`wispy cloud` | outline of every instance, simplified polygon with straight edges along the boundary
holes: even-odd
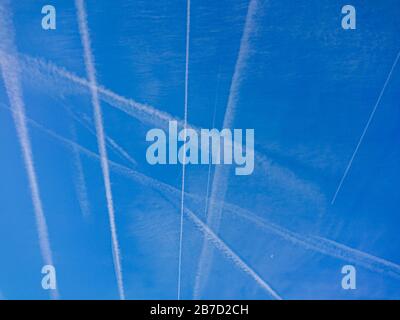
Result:
[[[331,202],[332,206],[334,204],[344,182],[348,174],[357,153],[362,143],[372,121],[375,115],[377,109],[380,104],[381,100],[383,96],[387,86],[391,78],[393,72],[397,64],[400,57],[400,50],[397,55],[389,73],[381,90],[377,100],[370,115],[361,135],[358,142],[348,163]]]
[[[10,15],[11,9],[9,6],[9,1],[5,0],[0,3],[0,64],[6,90],[11,106],[11,110],[15,124],[19,141],[21,146],[25,168],[28,176],[29,184],[35,215],[41,253],[44,263],[48,265],[54,265],[53,261],[46,220],[41,199],[40,191],[34,163],[30,138],[26,122],[25,107],[21,85],[20,78],[21,69],[17,57],[17,50],[15,44],[15,37],[12,19]],[[52,298],[58,298],[58,290],[50,290]],[[3,55],[6,51],[10,53],[9,55]]]
[[[255,26],[255,17],[259,4],[257,0],[250,0],[249,4],[237,59],[230,88],[227,106],[225,113],[223,124],[223,128],[233,128],[239,94],[239,90],[249,55],[250,45],[250,38]],[[229,167],[220,165],[215,167],[207,216],[207,224],[217,231],[219,230],[222,211],[222,207],[221,203],[224,201],[228,186],[229,173],[230,173]],[[196,276],[194,291],[194,297],[198,298],[201,290],[200,286],[202,282],[206,282],[209,274],[213,259],[212,252],[204,239],[200,255],[198,269]],[[217,200],[221,201],[218,204]]]
[[[106,196],[110,227],[111,231],[113,258],[119,294],[121,299],[125,299],[125,296],[123,284],[123,279],[119,247],[115,220],[115,216],[112,192],[111,188],[109,168],[107,153],[105,142],[102,113],[98,95],[96,75],[96,71],[94,65],[94,58],[92,53],[85,5],[83,0],[76,0],[75,3],[76,4],[79,28],[81,39],[84,50],[84,60],[91,90],[93,108],[99,153],[100,157]]]

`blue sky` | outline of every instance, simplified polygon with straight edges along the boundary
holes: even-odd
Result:
[[[400,49],[398,41],[400,3],[394,0],[376,2],[350,1],[357,11],[357,30],[343,30],[341,25],[343,1],[279,1],[251,0],[254,7],[247,40],[243,43],[249,0],[192,1],[190,13],[190,46],[188,88],[188,123],[198,128],[222,128],[235,72],[240,69],[236,87],[235,115],[232,128],[255,129],[255,170],[251,176],[236,176],[231,169],[227,175],[226,194],[218,200],[223,203],[220,227],[210,226],[215,236],[208,244],[213,251],[204,258],[198,297],[216,299],[272,299],[271,294],[247,271],[251,269],[281,297],[287,299],[400,299],[400,245],[399,226],[400,130],[400,65],[393,66]],[[150,166],[146,160],[147,130],[168,125],[166,119],[183,119],[185,86],[186,1],[100,1],[86,0],[87,20],[98,83],[108,155],[125,294],[127,299],[175,299],[177,294],[180,218],[181,165]],[[25,1],[6,3],[15,34],[15,51],[3,44],[0,48],[15,57],[21,66],[20,81],[35,168],[57,276],[60,299],[119,299],[112,254],[111,237],[102,171],[98,157],[91,93],[84,79],[88,78],[74,1]],[[11,112],[10,98],[2,75],[0,82],[0,299],[50,299],[49,292],[41,288],[43,262],[25,165]],[[183,228],[181,295],[183,299],[193,299],[205,235],[186,210]],[[211,187],[208,165],[187,165],[185,207],[205,223]],[[57,9],[57,30],[42,30],[41,7],[50,3]],[[341,268],[348,263],[357,268],[357,290],[343,290]],[[376,111],[333,205],[332,199],[374,107]],[[226,248],[244,263],[236,263]],[[244,63],[238,68],[240,51]],[[216,168],[211,166],[211,181]]]

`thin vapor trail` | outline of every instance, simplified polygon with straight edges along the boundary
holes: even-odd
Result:
[[[372,111],[366,124],[361,135],[357,144],[349,161],[342,177],[331,202],[332,206],[335,202],[339,192],[341,189],[342,185],[348,174],[353,162],[356,155],[373,119],[377,109],[380,103],[387,86],[391,78],[393,72],[397,64],[400,57],[400,51],[399,51],[388,75],[385,82]]]
[[[75,185],[76,191],[78,198],[80,209],[84,217],[88,217],[90,214],[90,207],[87,190],[84,172],[82,162],[79,151],[75,148],[73,148],[73,157],[75,166],[76,174],[76,178]],[[71,127],[72,136],[75,141],[77,141],[76,127],[72,122]]]
[[[8,98],[10,102],[11,110],[22,152],[25,167],[28,177],[30,190],[35,214],[37,230],[39,238],[39,242],[42,258],[45,264],[54,266],[47,225],[42,203],[34,162],[30,138],[26,122],[25,107],[20,79],[21,69],[17,56],[17,50],[15,44],[15,34],[8,0],[5,0],[0,3],[0,66]],[[50,293],[53,299],[58,299],[59,295],[57,290],[51,290]],[[11,55],[3,55],[5,51],[11,52]]]
[[[218,101],[219,94],[220,80],[220,73],[218,73],[218,77],[217,82],[216,91],[214,103],[213,117],[212,122],[212,128],[214,128],[215,127],[216,113]],[[204,212],[206,217],[207,215],[208,209],[208,205],[209,191],[211,179],[211,167],[212,163],[211,160],[209,160],[208,170],[207,181],[206,195],[205,212]],[[211,159],[211,153],[210,155],[210,159]]]
[[[185,208],[188,216],[204,235],[205,238],[210,242],[219,250],[240,269],[254,279],[260,287],[261,287],[266,291],[274,298],[278,300],[282,300],[279,294],[267,283],[246,263],[219,237],[204,223],[189,209]]]
[[[177,299],[180,300],[181,294],[181,284],[182,262],[182,252],[183,236],[184,210],[185,188],[185,179],[186,149],[183,153],[182,175],[181,188],[181,196],[180,219],[180,228],[179,245],[178,276],[178,280]],[[187,18],[186,29],[186,42],[185,65],[185,78],[184,101],[184,137],[186,137],[188,117],[188,90],[189,70],[190,36],[190,0],[187,0],[187,13],[186,20]]]
[[[332,257],[357,264],[365,268],[375,272],[379,272],[400,280],[400,265],[386,260],[356,249],[352,248],[326,238],[311,235],[305,236],[282,227],[271,222],[247,210],[235,205],[226,202],[222,204],[225,210],[252,223],[256,226],[265,231],[275,235],[286,241],[298,246]],[[182,191],[170,185],[150,177],[130,168],[109,160],[110,168],[117,173],[145,186],[151,187],[171,196],[178,198]],[[72,141],[57,134],[31,119],[27,118],[29,124],[68,147],[72,150],[74,148],[90,158],[100,161],[100,156],[93,152]],[[204,197],[186,192],[185,196],[201,204]],[[5,105],[1,108],[9,109]]]
[[[205,207],[204,212],[204,216],[207,218],[209,202],[209,196],[211,177],[211,160],[209,161],[208,170],[207,181],[206,194]],[[218,76],[217,84],[216,93],[214,104],[213,119],[212,124],[212,128],[214,128],[215,124],[216,112],[218,100],[218,96],[220,80],[220,77]],[[193,292],[193,298],[198,301],[200,294],[200,277],[198,273],[196,276],[195,282],[195,286]],[[211,153],[210,156],[211,158]]]
[[[258,227],[263,230],[279,237],[298,246],[329,256],[348,262],[354,263],[372,271],[386,274],[397,279],[400,279],[400,265],[381,258],[353,248],[323,237],[310,235],[302,235],[272,223],[267,220],[256,215],[249,211],[232,204],[225,203],[224,208],[227,212],[232,213],[253,223]]]
[[[276,299],[280,299],[279,295],[249,266],[226,244],[191,211],[186,206],[183,212],[186,212],[189,218],[194,222],[201,232],[205,234],[207,241],[210,241],[219,250],[240,269],[249,275],[265,290]],[[158,190],[169,196],[173,196],[177,197],[181,191],[167,184],[156,180],[136,171],[109,160],[110,168],[123,175],[141,184]],[[101,156],[81,146],[75,142],[63,137],[48,129],[31,119],[28,119],[29,123],[41,131],[45,133],[54,139],[69,147],[71,149],[75,149],[89,157],[101,161]],[[186,193],[187,197],[191,195]]]
[[[98,95],[96,75],[96,71],[94,65],[94,57],[91,50],[91,45],[86,12],[85,5],[83,0],[76,0],[75,3],[77,11],[79,30],[84,51],[84,58],[86,70],[91,90],[94,117],[97,136],[98,147],[100,156],[101,164],[106,195],[107,204],[112,241],[112,247],[114,264],[119,294],[121,300],[125,300],[125,296],[123,284],[123,279],[119,247],[116,227],[113,200],[110,179],[109,166],[105,141],[102,114],[101,108]]]
[[[96,89],[100,98],[107,103],[134,118],[151,125],[166,129],[168,128],[168,122],[173,120],[177,121],[180,128],[183,128],[184,124],[182,120],[174,117],[149,105],[143,104],[122,96],[114,92],[109,89],[99,85],[93,85],[86,79],[82,78],[71,72],[50,62],[47,62],[41,59],[31,57],[26,55],[22,55],[21,59],[24,64],[24,68],[30,70],[32,74],[41,74],[41,69],[47,70],[50,76],[56,76],[69,81],[75,84],[79,87],[88,90]],[[191,125],[190,128],[194,128]]]
[[[142,104],[117,94],[109,89],[101,86],[96,86],[100,98],[111,106],[146,124],[168,130],[168,121],[177,121],[180,128],[184,128],[183,120],[161,111],[151,106]],[[22,62],[27,76],[29,76],[37,82],[39,78],[43,78],[45,81],[51,79],[57,79],[56,83],[60,83],[60,78],[76,85],[78,90],[90,91],[92,87],[86,79],[81,78],[70,72],[49,62],[46,62],[41,59],[35,58],[25,55],[21,55],[20,61]],[[255,163],[269,172],[269,177],[274,181],[279,181],[285,188],[305,195],[314,200],[318,198],[323,208],[325,200],[315,188],[307,182],[299,178],[291,171],[280,167],[274,164],[262,154],[253,150],[255,157]],[[199,133],[200,129],[188,122],[187,127],[195,130]]]
[[[108,147],[113,150],[116,154],[118,154],[123,158],[129,162],[132,166],[136,166],[137,162],[134,158],[130,156],[126,150],[122,147],[113,139],[109,136],[105,134],[106,143],[107,147]],[[72,118],[79,123],[84,127],[92,134],[96,137],[96,133],[94,129],[92,127],[93,125],[90,120],[79,117],[76,113],[71,110],[67,108]]]
[[[255,28],[255,18],[259,5],[258,0],[250,0],[247,13],[239,50],[238,57],[236,62],[229,93],[228,101],[223,123],[223,128],[231,129],[234,123],[240,87],[243,77],[249,55],[250,47],[250,38],[252,33]],[[222,206],[227,192],[230,169],[228,166],[216,165],[214,172],[211,193],[207,216],[207,224],[217,231],[219,230],[220,223],[222,212]],[[204,239],[200,255],[194,289],[195,296],[200,294],[200,285],[207,281],[212,263],[212,252]],[[217,200],[221,201],[218,204]]]

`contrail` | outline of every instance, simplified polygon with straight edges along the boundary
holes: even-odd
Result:
[[[41,199],[40,192],[34,162],[29,134],[26,122],[25,108],[20,78],[21,70],[17,56],[17,50],[15,44],[15,37],[12,19],[10,15],[9,0],[0,1],[0,64],[6,90],[11,107],[11,113],[12,113],[18,137],[22,152],[25,168],[28,176],[30,190],[35,214],[37,230],[39,238],[39,242],[42,258],[45,264],[54,266],[48,232],[46,220]],[[53,299],[58,299],[59,295],[57,290],[51,290],[50,293]],[[2,53],[7,51],[12,54],[7,56]]]
[[[207,178],[206,197],[205,209],[204,213],[207,218],[208,206],[209,190],[210,186],[211,176],[211,160],[209,160],[208,171]],[[217,82],[216,91],[214,103],[213,117],[212,122],[212,128],[214,128],[215,124],[216,115],[216,111],[218,102],[219,91],[220,81],[220,73],[218,73],[218,77]],[[211,155],[210,153],[210,157],[211,159]]]
[[[90,206],[88,198],[87,190],[84,172],[80,155],[79,151],[74,147],[73,150],[73,158],[75,166],[76,175],[75,180],[75,186],[79,204],[81,212],[85,218],[90,215]],[[77,137],[76,128],[74,124],[75,123],[71,123],[70,128],[73,140],[77,142]],[[73,116],[72,111],[68,109],[67,110],[70,116]]]
[[[250,267],[224,242],[204,223],[191,211],[189,209],[185,208],[188,216],[204,235],[206,239],[210,242],[219,250],[240,269],[250,276],[256,281],[258,285],[268,292],[272,297],[278,300],[282,300],[278,293],[268,284]]]
[[[319,236],[315,236],[311,238],[312,244],[318,244],[318,247],[321,253],[328,252],[332,255],[342,260],[348,261],[362,266],[373,271],[380,273],[385,273],[395,278],[400,279],[400,266],[394,263],[375,256],[352,248],[334,241]]]
[[[87,191],[84,173],[80,156],[79,152],[74,148],[73,152],[73,156],[75,165],[75,169],[77,174],[76,181],[76,190],[78,197],[79,205],[84,217],[88,217],[90,214],[90,205],[88,199]],[[112,138],[105,134],[106,145],[116,153],[129,162],[134,166],[136,166],[137,162],[120,146],[115,142]],[[65,109],[70,117],[81,125],[90,132],[93,136],[97,137],[96,131],[92,127],[93,125],[90,120],[79,117],[70,107],[64,106]],[[71,127],[72,137],[76,142],[77,138],[75,125],[72,122]]]
[[[361,145],[366,134],[373,119],[377,109],[380,103],[387,86],[391,78],[393,72],[397,64],[400,57],[400,50],[395,60],[387,77],[383,87],[381,91],[374,107],[365,126],[354,151],[350,159],[342,177],[338,186],[331,202],[331,206],[335,203],[337,196],[341,188],[343,183],[346,178],[351,167],[355,157],[359,149],[360,145]]]
[[[259,4],[257,0],[250,0],[246,17],[244,29],[242,36],[238,55],[230,88],[227,106],[222,127],[230,129],[234,125],[234,121],[240,86],[243,78],[243,73],[247,64],[250,48],[250,36],[255,27],[255,17]],[[207,216],[207,224],[217,231],[219,230],[220,223],[222,212],[222,204],[224,201],[228,186],[229,172],[229,167],[221,165],[216,165],[214,172],[211,193]],[[208,243],[204,240],[199,260],[194,289],[194,295],[198,297],[200,290],[200,285],[207,281],[212,262],[212,252],[208,246]],[[218,205],[217,200],[220,201]]]
[[[105,141],[102,114],[98,95],[96,75],[94,64],[94,58],[91,51],[91,47],[90,38],[84,2],[83,0],[76,0],[75,3],[77,10],[79,29],[82,43],[84,50],[84,60],[91,90],[94,118],[97,135],[97,139],[105,188],[112,242],[112,247],[114,264],[118,287],[119,295],[121,300],[125,300],[121,262],[115,221],[115,217],[112,193],[110,179],[109,166]]]
[[[228,212],[251,222],[256,226],[265,231],[275,235],[286,241],[298,246],[329,256],[357,264],[372,271],[386,274],[400,280],[400,265],[361,251],[319,236],[304,236],[292,231],[272,223],[247,210],[235,205],[226,202],[222,204],[224,209]],[[143,185],[151,187],[162,192],[178,198],[181,194],[181,190],[122,165],[109,160],[110,168],[117,173]],[[93,152],[72,141],[57,134],[31,119],[27,118],[28,123],[56,140],[60,142],[71,149],[75,148],[80,152],[93,159],[100,161],[100,156]],[[204,197],[185,192],[185,196],[201,204]],[[9,109],[7,106],[1,105],[2,108]]]
[[[209,161],[208,170],[207,181],[206,194],[205,207],[204,212],[204,216],[207,218],[209,202],[209,196],[211,177],[211,160]],[[200,276],[198,273],[196,276],[194,289],[193,296],[194,299],[197,300],[199,299],[200,291]],[[218,100],[218,95],[220,80],[219,76],[218,75],[216,94],[214,104],[213,120],[212,124],[212,128],[214,128],[215,124],[216,112]],[[210,156],[211,158],[211,153]]]
[[[306,236],[297,233],[272,223],[256,215],[249,211],[232,204],[225,203],[224,206],[225,210],[251,222],[264,231],[271,233],[295,245],[329,256],[345,261],[354,263],[372,271],[386,274],[397,279],[400,279],[400,265],[356,249],[350,247],[323,237],[310,235]]]
[[[179,248],[178,269],[178,288],[177,299],[180,300],[181,294],[182,253],[183,234],[184,212],[185,185],[185,174],[186,150],[184,150],[183,155],[182,172],[181,191],[180,224]],[[185,78],[184,101],[184,136],[186,140],[188,116],[188,91],[189,69],[190,29],[190,0],[187,0],[186,33],[186,42],[185,65]]]
[[[280,299],[279,295],[250,267],[226,244],[191,211],[186,206],[184,209],[190,219],[194,222],[201,232],[205,234],[207,239],[230,260],[240,269],[249,275],[263,288],[272,296],[277,299]],[[167,195],[179,196],[181,191],[173,187],[142,174],[124,166],[108,160],[111,169],[141,184],[158,190]],[[29,123],[41,131],[72,149],[75,149],[91,158],[101,161],[101,156],[89,150],[70,140],[59,135],[37,123],[36,121],[29,119]]]
[[[151,106],[142,104],[117,94],[110,90],[101,86],[96,86],[100,98],[111,106],[146,124],[168,130],[168,121],[177,121],[180,128],[184,127],[183,120],[161,111]],[[68,71],[51,63],[22,54],[20,60],[23,64],[23,68],[27,71],[24,75],[30,76],[36,83],[41,76],[43,79],[56,78],[58,84],[60,78],[66,80],[76,85],[78,89],[87,90],[91,90],[91,86],[87,80],[79,77]],[[267,169],[269,173],[269,177],[274,181],[278,181],[287,189],[293,189],[315,200],[319,195],[309,184],[298,178],[290,171],[276,166],[261,153],[254,151],[255,161],[258,165]],[[199,134],[200,128],[188,123],[186,127],[196,130]]]
[[[23,54],[21,60],[24,64],[24,69],[30,69],[32,74],[41,74],[39,69],[45,69],[50,75],[59,77],[69,81],[75,84],[79,87],[91,91],[96,89],[100,98],[105,102],[142,122],[152,125],[167,129],[169,121],[177,120],[179,128],[183,128],[184,124],[182,120],[174,117],[167,113],[161,111],[149,105],[143,104],[128,98],[122,96],[104,87],[97,84],[95,85],[91,84],[87,79],[82,78],[71,72],[50,62],[43,61],[42,59],[34,58]]]
[[[136,166],[137,165],[137,161],[131,156],[129,154],[126,150],[119,145],[118,145],[116,141],[109,136],[105,134],[106,143],[107,147],[108,147],[113,150],[116,154],[120,155],[123,159],[127,160],[132,166]],[[70,109],[66,107],[70,115],[73,119],[79,123],[84,127],[93,135],[96,137],[96,132],[92,127],[93,125],[90,120],[82,118]]]

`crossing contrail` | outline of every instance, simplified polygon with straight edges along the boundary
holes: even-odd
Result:
[[[107,88],[97,85],[96,87],[100,98],[111,106],[146,124],[168,130],[168,121],[177,121],[179,128],[184,128],[184,122],[180,119],[149,105],[142,104],[132,99],[124,97],[114,92]],[[322,203],[323,208],[325,199],[315,187],[306,181],[299,178],[291,171],[272,163],[269,159],[259,152],[254,151],[255,163],[260,167],[268,171],[268,178],[275,182],[281,183],[286,190],[291,190],[304,195],[310,198],[319,205]],[[43,59],[33,58],[27,55],[21,55],[20,60],[25,71],[24,75],[31,77],[36,83],[40,78],[46,81],[50,79],[56,79],[55,83],[60,83],[60,79],[68,80],[68,83],[75,84],[78,90],[90,91],[92,87],[86,79],[80,77],[69,71],[50,62],[45,62]],[[187,127],[200,132],[201,129],[188,122]]]
[[[79,205],[84,217],[90,216],[90,204],[88,199],[87,190],[83,168],[82,163],[79,152],[74,147],[73,155],[76,173],[76,190],[78,197]],[[105,134],[106,145],[118,155],[129,162],[131,165],[136,166],[137,162],[120,146],[115,142],[112,138]],[[87,130],[95,137],[97,137],[96,131],[93,124],[90,120],[81,117],[77,114],[70,108],[64,105],[64,107],[70,117],[81,125]],[[75,124],[71,122],[71,129],[73,140],[77,141],[77,136]]]
[[[258,0],[250,0],[248,7],[246,18],[238,55],[230,88],[227,106],[225,113],[223,124],[223,128],[231,129],[234,124],[239,91],[245,69],[249,55],[250,47],[250,37],[255,27],[255,17],[259,5]],[[217,165],[214,171],[211,193],[207,216],[207,224],[217,231],[219,230],[222,211],[222,207],[228,187],[228,182],[230,170],[229,166]],[[208,276],[212,264],[213,254],[204,238],[200,255],[194,288],[194,296],[198,298],[201,290],[200,286],[207,281]]]
[[[227,212],[231,213],[251,222],[256,226],[264,231],[275,235],[293,244],[304,248],[310,250],[348,262],[354,263],[372,271],[386,274],[397,279],[400,279],[400,265],[365,252],[360,250],[355,249],[324,237],[312,235],[303,235],[287,229],[270,222],[266,219],[262,218],[247,210],[225,202],[224,208]]]
[[[94,117],[97,136],[98,147],[99,151],[105,189],[111,234],[112,242],[112,247],[114,264],[119,294],[121,300],[125,300],[125,296],[123,284],[123,279],[119,247],[116,227],[113,200],[110,179],[109,166],[105,141],[102,114],[102,112],[99,100],[97,87],[96,72],[94,65],[94,57],[91,50],[90,36],[88,27],[87,16],[84,1],[82,0],[76,0],[75,3],[77,10],[77,14],[80,34],[84,52],[84,60],[91,90]]]
[[[207,179],[206,196],[206,200],[204,214],[206,218],[208,210],[208,205],[209,191],[211,179],[211,172],[212,162],[213,161],[209,160],[208,170]],[[213,113],[212,128],[216,127],[215,126],[216,111],[218,102],[219,91],[220,79],[220,73],[218,73],[218,76],[216,90],[214,105]],[[210,153],[210,160],[212,155]]]
[[[394,278],[400,279],[400,265],[365,252],[350,247],[323,237],[310,235],[303,235],[287,229],[273,223],[251,212],[236,205],[224,202],[222,207],[228,212],[244,219],[252,223],[257,227],[264,231],[275,235],[286,241],[303,248],[345,261],[354,263],[372,271],[385,274]],[[170,185],[150,177],[130,168],[109,160],[110,167],[113,171],[136,182],[153,188],[178,199],[182,191]],[[56,140],[60,142],[72,150],[74,148],[83,154],[100,162],[100,156],[93,152],[72,141],[57,134],[31,119],[27,118],[29,124]],[[202,196],[185,192],[186,197],[195,201],[200,204],[203,200]],[[0,105],[3,109],[8,107]]]
[[[32,75],[38,76],[42,75],[42,70],[46,70],[49,76],[65,79],[74,84],[79,88],[85,89],[90,91],[94,88],[96,89],[100,98],[105,102],[144,123],[154,126],[167,129],[169,121],[177,121],[180,128],[184,126],[183,120],[176,118],[169,114],[159,110],[149,105],[141,103],[125,97],[114,92],[109,89],[97,84],[93,85],[89,80],[82,78],[71,72],[50,62],[47,62],[43,60],[26,55],[21,55],[21,61],[25,69],[30,71]],[[194,128],[191,125],[190,128]]]
[[[281,299],[279,295],[250,267],[224,242],[203,222],[192,211],[185,207],[184,210],[192,221],[205,236],[207,240],[223,253],[225,257],[231,261],[240,269],[250,276],[264,289],[273,297],[277,299]],[[178,197],[182,191],[162,182],[156,180],[136,171],[109,160],[110,168],[123,175],[141,184],[158,190],[169,196],[172,195]],[[71,149],[75,149],[89,157],[101,161],[101,156],[91,151],[68,139],[63,137],[48,129],[31,119],[28,119],[29,123],[38,129],[51,137],[67,146]]]
[[[182,254],[183,236],[184,210],[185,188],[185,180],[186,150],[184,150],[183,155],[182,171],[181,192],[180,222],[179,250],[178,265],[178,280],[177,299],[180,300],[181,294],[181,284],[182,262]],[[189,70],[190,36],[190,0],[187,0],[186,29],[186,42],[185,65],[185,78],[184,101],[184,136],[186,140],[187,125],[188,121],[188,92]]]
[[[346,179],[355,157],[362,143],[372,121],[388,84],[391,78],[393,72],[397,64],[400,57],[400,51],[396,57],[394,62],[384,84],[372,111],[365,126],[357,144],[343,174],[332,200],[331,205],[335,204],[336,199],[345,179]]]
[[[39,242],[42,258],[45,264],[54,266],[46,219],[43,208],[38,181],[35,168],[30,138],[26,122],[25,105],[23,99],[23,95],[20,76],[21,70],[17,56],[17,49],[15,45],[15,34],[8,0],[0,1],[0,66],[14,121],[22,153],[25,167],[28,177],[30,191],[34,209]],[[59,299],[58,290],[51,290],[50,293],[53,299]],[[3,55],[7,50],[11,54]]]
[[[211,243],[239,268],[255,280],[259,286],[269,293],[273,298],[278,300],[282,300],[281,296],[267,283],[245,262],[219,237],[203,222],[192,211],[185,207],[185,211],[186,211],[189,218],[199,229],[204,235],[205,239]]]
[[[105,134],[106,145],[111,149],[118,155],[129,162],[132,166],[136,166],[137,165],[137,161],[122,147],[113,139],[109,136]],[[85,128],[93,135],[96,137],[96,133],[95,129],[91,128],[93,127],[93,123],[89,120],[81,117],[69,108],[66,108],[71,117]]]

